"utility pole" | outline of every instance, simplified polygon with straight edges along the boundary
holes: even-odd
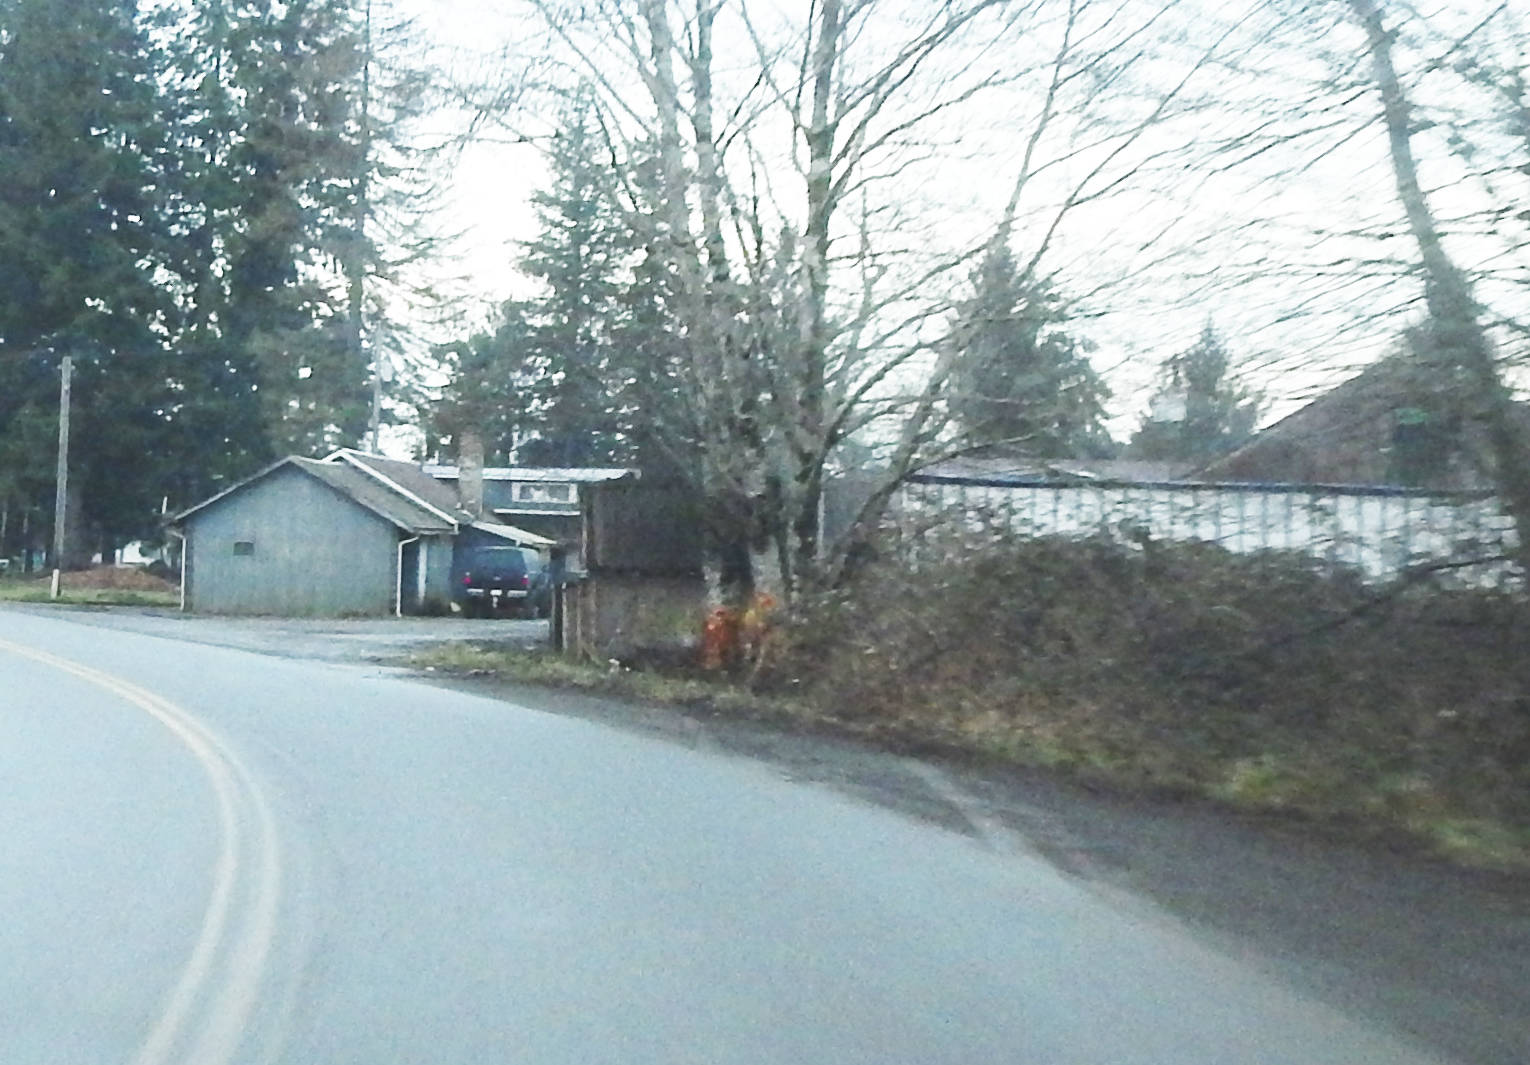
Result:
[[[366,276],[367,271],[365,235],[367,222],[371,208],[369,168],[372,160],[371,83],[373,56],[372,0],[366,0],[364,11],[363,61],[360,112],[361,160],[357,177],[354,228],[354,259],[351,264],[349,307],[358,363],[365,364],[368,345],[364,327]],[[373,343],[371,353],[372,390],[369,426],[370,450],[374,455],[380,453],[379,441],[383,394],[383,368],[379,352]]]
[[[54,522],[53,566],[51,584],[51,598],[57,600],[60,594],[61,572],[65,541],[66,524],[70,398],[72,371],[72,357],[65,355],[62,360],[61,375],[58,454],[56,473],[56,490]]]

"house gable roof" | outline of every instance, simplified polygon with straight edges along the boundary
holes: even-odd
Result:
[[[1205,464],[1196,474],[1208,478],[1237,477],[1264,464],[1282,468],[1291,462],[1288,453],[1294,449],[1314,448],[1326,452],[1353,439],[1366,437],[1368,426],[1379,417],[1385,417],[1411,388],[1417,388],[1412,375],[1396,357],[1383,359],[1311,399],[1307,403],[1259,431],[1240,447]]]
[[[1388,355],[1265,428],[1237,450],[1216,459],[1195,472],[1197,477],[1213,480],[1378,484],[1391,483],[1387,459],[1393,444],[1392,432],[1398,410],[1420,405],[1462,409],[1462,400],[1435,365],[1401,355]],[[1466,417],[1445,474],[1432,488],[1480,489],[1490,487],[1491,477],[1478,463],[1486,454],[1485,431],[1477,418]],[[1530,405],[1514,403],[1510,414],[1524,431],[1530,431]]]
[[[180,525],[188,518],[224,500],[287,466],[305,473],[404,531],[417,535],[454,533],[465,525],[524,546],[542,548],[553,546],[557,541],[497,521],[476,519],[459,506],[455,489],[431,474],[443,467],[425,467],[364,452],[343,448],[319,460],[289,455],[171,518],[169,524]],[[636,471],[621,469],[544,469],[532,471],[516,468],[495,473],[536,474],[526,480],[571,480],[597,484],[637,476]],[[455,479],[456,467],[449,467],[451,477]]]
[[[411,463],[348,449],[342,449],[327,457],[325,463],[348,465],[375,479],[422,508],[455,525],[472,519],[470,515],[461,509],[455,492],[427,474],[421,467]]]
[[[363,470],[350,465],[296,457],[295,462],[299,467],[400,528],[415,534],[438,534],[455,532],[459,524],[450,516],[420,503]]]
[[[453,533],[459,527],[454,519],[418,502],[353,465],[289,456],[266,467],[213,496],[175,515],[169,523],[181,526],[188,518],[218,504],[285,468],[291,468],[318,480],[328,487],[402,530],[417,535]]]

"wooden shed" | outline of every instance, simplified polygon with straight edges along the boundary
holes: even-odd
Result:
[[[555,614],[555,644],[584,657],[619,657],[636,651],[681,649],[694,643],[705,615],[707,598],[700,516],[696,498],[683,488],[631,480],[613,480],[594,485],[583,498],[581,550],[585,570],[563,592],[561,608]]]

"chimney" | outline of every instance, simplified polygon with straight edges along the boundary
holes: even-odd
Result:
[[[483,486],[484,446],[481,434],[475,429],[462,429],[457,433],[458,453],[458,485],[459,507],[476,519],[481,518],[483,514],[484,491]]]

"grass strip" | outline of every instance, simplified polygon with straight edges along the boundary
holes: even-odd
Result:
[[[1462,865],[1513,872],[1530,871],[1530,828],[1456,810],[1418,781],[1381,778],[1343,778],[1313,767],[1334,765],[1333,751],[1272,754],[1232,761],[1203,757],[1199,763],[1182,747],[1122,746],[1082,733],[1052,730],[1045,734],[1020,732],[998,715],[909,715],[843,714],[808,700],[755,693],[722,677],[680,676],[578,660],[544,651],[471,642],[442,644],[409,656],[413,668],[454,676],[477,676],[589,693],[856,740],[899,754],[932,754],[1016,767],[1044,767],[1093,784],[1128,793],[1205,798],[1243,812],[1283,816],[1349,837],[1379,838]]]
[[[59,598],[53,599],[48,581],[28,581],[10,580],[0,581],[0,601],[27,603],[53,603],[76,606],[108,606],[175,607],[179,602],[178,592],[113,588],[70,588],[66,577]]]

